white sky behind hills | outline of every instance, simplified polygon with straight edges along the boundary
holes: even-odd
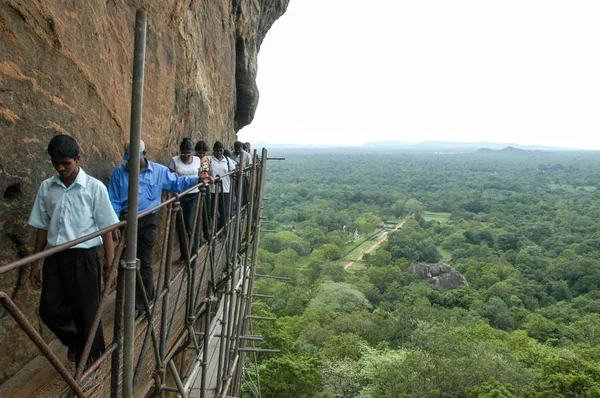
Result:
[[[254,122],[239,132],[240,140],[253,142],[338,145],[361,145],[366,142],[395,140],[413,142],[429,141],[476,142],[481,141],[593,149],[600,149],[600,0],[500,0],[291,0],[287,11],[270,29],[261,47],[257,82],[260,90],[260,99]]]

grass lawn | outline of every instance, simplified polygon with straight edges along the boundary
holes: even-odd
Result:
[[[347,272],[357,272],[357,271],[366,269],[366,263],[362,261],[352,264],[352,266],[347,269]]]
[[[370,235],[370,239],[366,240],[363,238],[358,246],[356,246],[357,242],[347,245],[344,249],[343,253],[347,253],[342,259],[347,262],[354,261],[374,244],[379,241],[382,231],[379,231],[371,236]],[[356,247],[352,251],[348,253],[348,252],[352,247]]]
[[[435,212],[423,212],[421,215],[426,221],[435,220],[441,223],[447,222],[450,217],[451,213]]]
[[[442,256],[443,258],[447,259],[451,259],[452,256],[451,255],[448,251],[438,248],[438,250]]]

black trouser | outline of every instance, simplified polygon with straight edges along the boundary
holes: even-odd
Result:
[[[186,236],[182,237],[179,232],[179,228],[178,224],[176,229],[178,234],[180,246],[180,255],[182,259],[184,258],[185,246],[184,241],[187,240],[189,244],[189,239],[192,234],[192,230],[194,221],[194,216],[197,202],[198,198],[198,193],[190,193],[180,198],[181,211],[178,215],[178,217],[183,217],[184,222],[185,226]],[[196,250],[195,243],[196,239],[195,238],[192,247],[189,249],[193,254]]]
[[[229,218],[228,216],[229,212],[229,207],[230,193],[224,193],[219,195],[218,200],[218,211],[217,218],[218,222],[217,227],[217,231],[224,227]],[[216,199],[216,195],[214,192],[211,196],[213,207]]]
[[[209,187],[200,188],[200,194],[205,193],[204,197],[206,212],[206,218],[203,212],[203,238],[208,241],[210,237],[210,228],[213,209],[212,206],[212,197]],[[202,206],[199,211],[203,211]]]
[[[154,296],[153,263],[153,248],[157,240],[158,222],[158,213],[154,213],[143,217],[138,220],[137,253],[137,257],[140,261],[140,271],[147,298],[150,303]],[[139,285],[136,291],[136,301],[135,306],[136,310],[145,310],[142,293],[142,289]]]
[[[240,179],[237,179],[237,183],[241,183],[243,184],[242,191],[242,196],[241,200],[237,200],[238,204],[242,207],[246,205],[249,201],[249,192],[250,180],[249,176],[245,175]],[[235,189],[235,193],[239,192],[237,186]]]
[[[70,249],[53,255],[44,260],[42,289],[39,310],[41,319],[63,344],[70,348],[75,350],[77,363],[79,362],[87,337],[90,332],[95,314],[100,300],[100,264],[96,247],[87,249]],[[99,358],[105,348],[101,321],[91,347],[88,364]]]

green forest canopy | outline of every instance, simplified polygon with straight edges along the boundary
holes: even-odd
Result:
[[[290,280],[258,279],[254,291],[275,297],[253,307],[254,314],[277,317],[276,322],[254,321],[255,334],[265,335],[265,347],[283,350],[278,356],[259,355],[262,397],[600,397],[600,233],[600,154],[593,152],[526,152],[509,155],[498,152],[462,154],[415,154],[332,149],[269,153],[286,161],[269,161],[266,192],[265,229],[276,231],[262,234],[259,261],[261,272],[286,277]],[[440,261],[449,264],[463,274],[470,284],[449,292],[418,279],[406,270],[410,263]],[[398,224],[402,218],[408,222],[373,253],[344,272],[344,256],[363,241],[381,232],[382,220]]]

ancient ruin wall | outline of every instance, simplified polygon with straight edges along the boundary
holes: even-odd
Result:
[[[163,163],[176,153],[180,139],[185,136],[197,140],[234,142],[237,131],[251,122],[258,102],[258,90],[256,86],[257,54],[264,36],[275,20],[285,12],[289,0],[167,0],[151,1],[117,0],[1,0],[0,6],[0,195],[0,266],[32,253],[34,240],[34,229],[27,226],[28,215],[40,182],[54,173],[46,153],[46,145],[52,136],[61,133],[73,135],[81,145],[84,170],[107,183],[113,168],[122,161],[122,149],[129,131],[132,72],[133,33],[136,9],[146,9],[148,22],[144,97],[143,134],[150,159]],[[34,347],[5,312],[0,309],[0,383],[36,355]],[[0,276],[0,290],[9,293],[27,313],[46,338],[52,338],[36,316],[39,293],[30,287],[27,269]]]

